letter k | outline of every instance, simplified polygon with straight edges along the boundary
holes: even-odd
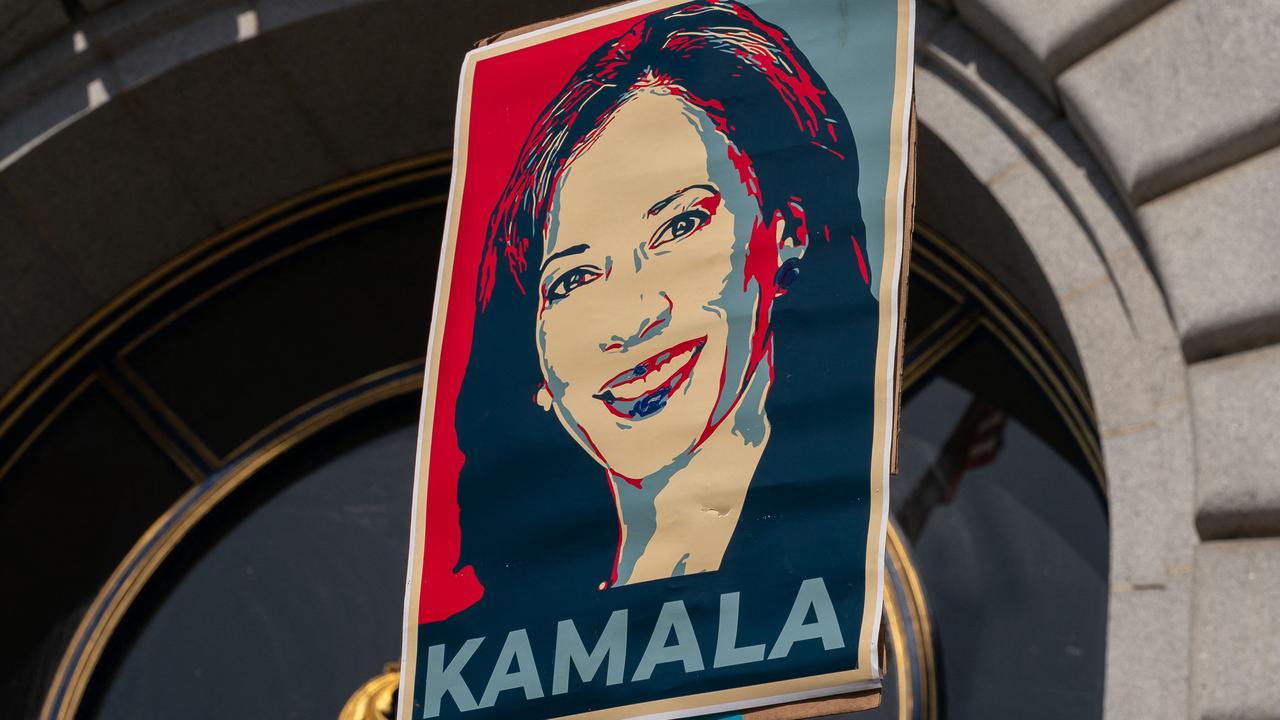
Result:
[[[461,673],[466,664],[471,658],[484,640],[484,637],[467,640],[446,666],[444,662],[445,648],[443,644],[430,646],[427,655],[427,671],[425,681],[423,719],[437,717],[440,713],[442,700],[445,694],[451,694],[460,712],[465,712],[475,709],[477,704]]]

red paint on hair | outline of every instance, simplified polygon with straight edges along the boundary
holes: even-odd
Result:
[[[856,238],[851,238],[857,258],[859,270],[864,283],[869,286],[870,284],[867,264],[862,251],[861,245]]]
[[[485,250],[490,214],[502,195],[508,178],[492,169],[514,167],[530,128],[549,100],[555,97],[581,64],[595,50],[632,27],[639,19],[630,18],[477,62],[473,75],[466,170],[453,179],[456,188],[463,188],[450,284],[455,288],[468,288],[478,281],[484,297],[493,289],[497,259]],[[459,448],[456,433],[456,402],[469,359],[477,305],[454,298],[443,317],[436,317],[437,332],[442,333],[440,358],[436,364],[434,418],[427,468],[425,508],[417,508],[424,536],[418,619],[420,624],[445,620],[481,600],[485,590],[471,566],[460,566],[461,536],[457,482],[465,459]],[[526,238],[521,245],[503,252],[513,271],[525,267]],[[539,73],[528,73],[527,67],[538,67]]]

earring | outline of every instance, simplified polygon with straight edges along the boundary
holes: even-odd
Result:
[[[791,285],[797,280],[800,273],[799,262],[799,258],[790,258],[782,263],[775,277],[775,284],[778,289],[778,294],[781,295],[786,293]]]

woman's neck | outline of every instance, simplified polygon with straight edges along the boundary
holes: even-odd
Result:
[[[611,474],[610,479],[620,521],[620,534],[615,586],[718,570],[740,517],[745,497],[771,431],[763,405],[770,383],[769,358],[759,362],[744,391],[723,421],[693,452],[637,484]]]

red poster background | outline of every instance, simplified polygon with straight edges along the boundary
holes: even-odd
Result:
[[[451,294],[445,315],[435,394],[434,427],[425,429],[432,436],[426,488],[424,550],[419,601],[419,624],[442,620],[473,605],[485,591],[470,566],[458,568],[461,542],[457,482],[464,459],[455,434],[455,405],[471,349],[478,270],[488,219],[504,188],[520,150],[537,116],[592,51],[642,19],[643,14],[479,61],[475,67],[471,92],[466,164],[463,177],[453,177],[452,195],[461,197],[451,281]]]

